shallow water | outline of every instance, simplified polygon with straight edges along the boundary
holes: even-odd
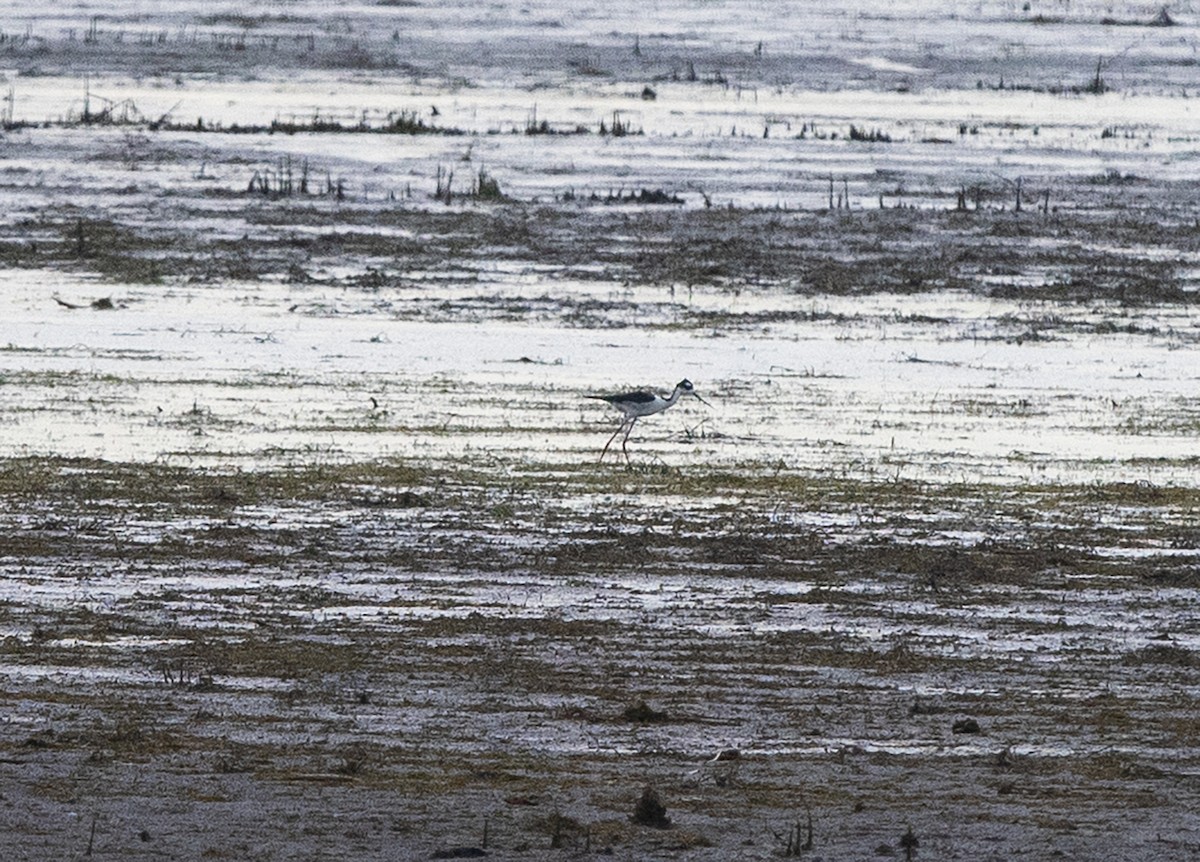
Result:
[[[1129,309],[1097,305],[1071,310],[950,294],[842,299],[695,291],[687,301],[657,293],[664,316],[617,327],[563,325],[550,296],[573,287],[524,277],[509,285],[499,272],[484,293],[545,298],[545,320],[491,320],[487,301],[471,322],[399,320],[394,309],[443,301],[429,285],[404,294],[262,284],[207,285],[203,289],[132,287],[116,295],[119,311],[67,310],[48,302],[50,294],[86,301],[101,288],[93,281],[9,271],[2,275],[6,344],[0,358],[9,385],[0,390],[8,451],[133,460],[184,459],[191,463],[268,461],[314,450],[334,459],[395,456],[440,460],[479,450],[540,463],[582,462],[597,454],[613,414],[582,395],[642,383],[668,389],[675,377],[691,377],[713,407],[685,401],[666,414],[640,422],[630,444],[641,458],[683,464],[781,463],[787,468],[949,482],[1138,481],[1191,485],[1190,391],[1195,377],[1187,345],[1196,339],[1197,315],[1176,307]],[[682,305],[727,312],[812,310],[814,319],[723,332],[660,327]],[[1010,334],[1045,312],[1072,315],[1081,331],[1132,326],[1143,333],[1066,331],[1045,342],[1016,343]]]

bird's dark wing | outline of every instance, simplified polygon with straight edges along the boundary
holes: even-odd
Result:
[[[590,395],[585,397],[606,401],[610,403],[633,403],[642,404],[652,402],[657,398],[653,393],[642,391],[637,391],[612,395]]]

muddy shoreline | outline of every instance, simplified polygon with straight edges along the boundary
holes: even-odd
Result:
[[[6,463],[6,559],[12,560],[4,596],[5,798],[11,858],[43,858],[51,851],[139,857],[354,852],[364,858],[411,858],[485,842],[493,858],[555,858],[565,851],[678,858],[778,858],[799,827],[824,859],[869,856],[913,827],[924,852],[962,859],[985,851],[1083,853],[1103,844],[1120,859],[1188,853],[1199,766],[1191,746],[1199,671],[1192,628],[1195,563],[1154,549],[1192,544],[1195,492],[1123,487],[1009,491],[975,489],[955,500],[939,488],[762,478],[755,489],[665,472],[527,479],[494,505],[487,485],[400,465],[229,475],[98,462]],[[662,831],[630,822],[635,801],[647,782],[659,791],[674,826]],[[715,495],[739,498],[736,514],[679,497],[691,477]],[[798,522],[802,512],[866,526],[782,529],[781,506]],[[628,499],[622,507],[562,508],[569,492]],[[956,523],[997,533],[966,548],[945,543]],[[704,762],[730,747],[741,757],[725,765]],[[264,818],[278,825],[269,841],[260,834]],[[1101,553],[1115,542],[1137,554]],[[923,511],[939,513],[932,532]]]

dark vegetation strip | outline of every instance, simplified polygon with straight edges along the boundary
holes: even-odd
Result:
[[[282,275],[295,281],[315,281],[331,262],[364,261],[365,274],[342,280],[374,290],[411,284],[412,272],[459,272],[468,281],[503,261],[570,278],[615,280],[644,284],[784,289],[803,295],[855,295],[963,290],[994,297],[1073,302],[1106,301],[1127,305],[1196,302],[1196,284],[1181,260],[1200,251],[1200,234],[1191,226],[1131,215],[1116,220],[1086,211],[1065,212],[1049,218],[1000,212],[884,210],[834,216],[828,213],[733,210],[611,211],[605,208],[550,207],[507,200],[492,205],[432,210],[394,206],[331,209],[295,200],[262,199],[229,212],[247,231],[239,240],[171,227],[166,219],[148,225],[93,215],[47,216],[0,237],[0,266],[74,269],[98,273],[116,282],[141,283],[180,278],[196,282],[232,278],[251,280]],[[1104,251],[1087,247],[1091,236],[1104,237]],[[221,193],[236,200],[245,194]]]
[[[0,461],[0,498],[7,524],[1,555],[18,560],[53,559],[118,565],[135,559],[146,565],[233,563],[265,572],[282,566],[297,572],[335,562],[403,570],[530,571],[553,575],[613,571],[722,573],[831,582],[880,576],[912,580],[934,591],[984,583],[1083,585],[1100,576],[1150,585],[1200,584],[1200,569],[1193,556],[1158,551],[1196,546],[1192,514],[1200,508],[1200,489],[1115,483],[1066,486],[993,487],[843,479],[755,469],[632,474],[587,466],[567,477],[524,474],[515,483],[512,472],[388,461],[243,470],[220,470],[59,458],[19,458]],[[561,509],[555,500],[591,495],[596,503],[588,512]],[[834,514],[854,516],[860,527],[810,527]],[[712,499],[739,500],[733,509],[713,508]],[[129,537],[157,531],[162,535],[152,543]],[[1111,554],[1105,549],[1140,550],[1141,554]],[[982,538],[955,539],[962,532]]]

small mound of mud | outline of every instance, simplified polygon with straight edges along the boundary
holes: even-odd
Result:
[[[671,827],[671,819],[666,815],[667,810],[656,790],[652,786],[646,785],[641,796],[635,805],[632,818],[635,823],[661,829],[665,829]]]
[[[626,707],[622,714],[624,720],[632,723],[655,724],[666,723],[670,721],[670,716],[666,710],[657,710],[648,705],[645,700],[639,700]]]

